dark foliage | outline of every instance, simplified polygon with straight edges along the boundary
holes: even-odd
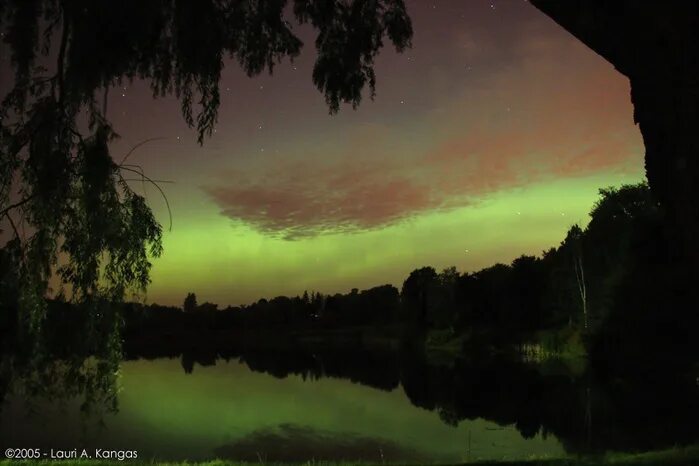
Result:
[[[75,302],[87,302],[101,295],[118,302],[127,291],[141,292],[149,282],[150,258],[161,254],[161,228],[143,198],[130,188],[125,173],[152,183],[139,166],[127,163],[130,153],[117,156],[110,152],[110,142],[117,136],[108,119],[108,90],[125,80],[140,79],[149,83],[155,97],[173,94],[180,99],[183,117],[189,126],[197,128],[200,144],[213,129],[219,109],[219,80],[225,58],[237,62],[250,77],[273,69],[282,59],[297,57],[303,45],[284,14],[288,13],[300,23],[308,23],[319,32],[316,44],[318,55],[312,78],[334,114],[343,101],[358,106],[365,86],[375,93],[374,59],[386,38],[400,51],[411,44],[412,28],[402,0],[354,0],[350,2],[295,0],[291,9],[287,0],[259,1],[218,1],[158,0],[154,1],[10,0],[2,2],[0,23],[14,70],[14,85],[0,104],[0,215],[13,240],[4,246],[8,257],[15,257],[15,280],[20,284],[12,312],[31,314],[34,327],[43,319],[43,301],[49,278],[57,273]],[[15,221],[21,217],[31,233],[28,238],[18,232]],[[65,259],[59,268],[58,255]]]

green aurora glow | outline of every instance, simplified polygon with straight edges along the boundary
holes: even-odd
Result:
[[[586,224],[599,188],[624,182],[634,183],[642,179],[641,175],[604,174],[582,178],[547,182],[501,192],[475,206],[427,214],[387,227],[371,231],[320,236],[289,241],[260,233],[244,225],[235,225],[228,219],[217,214],[214,206],[201,210],[191,218],[177,218],[178,227],[165,236],[163,257],[155,262],[152,285],[148,294],[149,301],[179,304],[184,291],[195,290],[200,300],[226,304],[248,303],[263,297],[300,294],[307,289],[328,293],[349,291],[352,287],[365,288],[389,282],[399,287],[412,269],[429,264],[439,269],[453,265],[463,271],[472,271],[500,262],[508,263],[520,254],[539,254],[544,250],[559,244],[572,223]]]
[[[399,286],[413,268],[429,265],[471,271],[557,246],[572,223],[585,223],[600,188],[643,180],[643,143],[634,121],[628,81],[603,60],[525,1],[490,2],[445,0],[433,2],[407,2],[416,30],[412,49],[401,55],[385,49],[376,60],[378,84],[376,100],[365,99],[356,111],[346,108],[333,117],[310,80],[314,58],[311,46],[293,63],[280,63],[273,75],[250,79],[233,65],[226,68],[221,83],[221,111],[216,133],[200,148],[182,120],[175,98],[153,100],[146,86],[137,81],[110,95],[110,110],[122,139],[115,145],[115,154],[126,153],[133,144],[158,135],[167,138],[138,150],[129,160],[141,164],[151,178],[175,181],[163,186],[172,206],[174,226],[164,237],[164,256],[155,263],[146,301],[180,305],[187,292],[195,292],[199,300],[234,306],[280,295],[299,295],[305,290],[332,293],[390,283]],[[148,199],[167,230],[167,212],[156,191],[146,188]],[[310,46],[313,39],[302,27],[300,34]],[[302,232],[291,240],[283,237]]]

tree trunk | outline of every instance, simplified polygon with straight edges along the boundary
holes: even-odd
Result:
[[[614,65],[616,69],[630,79],[635,122],[639,124],[646,148],[646,174],[652,191],[664,208],[666,216],[666,233],[671,245],[671,262],[678,262],[696,279],[699,266],[699,128],[699,8],[699,3],[683,0],[648,1],[632,0],[531,0],[531,3],[597,53]]]
[[[670,243],[671,261],[689,261],[688,266],[699,264],[699,174],[699,85],[640,78],[631,79],[634,118],[640,127],[646,149],[645,165],[648,181],[652,191],[665,209],[667,232]]]

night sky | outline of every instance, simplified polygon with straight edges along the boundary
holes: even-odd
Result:
[[[196,292],[199,302],[210,301],[222,305],[248,303],[263,297],[301,294],[305,289],[332,293],[390,283],[399,287],[411,270],[426,265],[471,271],[558,245],[573,222],[586,223],[599,188],[643,179],[643,147],[640,132],[633,122],[628,80],[605,61],[525,1],[415,0],[407,2],[415,33],[412,48],[400,55],[387,46],[377,59],[377,96],[372,102],[367,95],[357,111],[345,105],[337,116],[330,116],[322,95],[314,88],[311,79],[314,51],[312,30],[297,28],[306,45],[298,61],[282,63],[271,76],[250,79],[232,62],[228,63],[221,82],[222,100],[216,133],[201,147],[196,144],[196,132],[185,127],[176,98],[153,100],[146,83],[128,83],[110,92],[109,116],[121,138],[112,152],[118,156],[145,138],[164,138],[139,148],[129,161],[140,164],[151,178],[175,182],[163,185],[172,208],[173,228],[164,234],[164,256],[155,262],[147,301],[180,305],[187,291]],[[157,191],[146,186],[147,198],[167,231],[168,213]]]

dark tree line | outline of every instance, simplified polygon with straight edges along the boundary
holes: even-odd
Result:
[[[591,220],[585,228],[573,224],[561,243],[536,257],[524,255],[507,264],[497,264],[475,272],[461,273],[452,267],[438,272],[432,267],[419,268],[410,273],[399,290],[390,284],[361,291],[356,288],[345,294],[326,295],[313,291],[298,296],[261,299],[252,304],[221,309],[214,303],[198,303],[194,292],[187,295],[181,308],[131,303],[103,307],[102,316],[113,316],[103,322],[83,306],[73,313],[58,310],[70,308],[70,304],[53,301],[50,306],[57,310],[46,328],[119,328],[124,325],[126,339],[169,335],[170,340],[184,340],[212,332],[232,340],[242,332],[263,332],[281,335],[304,331],[323,332],[330,338],[334,331],[365,328],[382,330],[395,336],[395,327],[410,330],[396,333],[414,340],[438,330],[465,342],[467,353],[518,347],[527,343],[545,343],[554,349],[564,344],[556,335],[575,336],[582,341],[595,365],[631,372],[652,367],[680,368],[697,361],[697,341],[691,334],[699,322],[692,297],[682,293],[680,276],[685,273],[682,265],[671,261],[666,251],[670,246],[663,240],[661,214],[658,204],[645,184],[600,190],[600,197],[591,212]],[[6,313],[0,323],[0,330],[9,331],[15,324]],[[69,315],[71,325],[60,322]]]
[[[220,309],[209,303],[197,306],[195,296],[190,293],[184,303],[184,314],[179,308],[143,307],[135,305],[127,315],[127,323],[143,325],[211,329],[260,329],[273,332],[287,332],[306,329],[327,330],[360,327],[383,328],[397,325],[416,329],[419,335],[435,330],[445,331],[454,337],[464,336],[470,350],[513,347],[527,343],[546,343],[553,351],[565,344],[557,332],[580,339],[598,362],[630,366],[656,359],[691,360],[697,357],[697,348],[688,332],[697,325],[697,316],[686,296],[675,292],[671,278],[684,272],[681,266],[668,261],[663,251],[661,212],[647,185],[642,184],[600,190],[600,197],[590,213],[592,219],[585,228],[573,225],[560,245],[543,252],[539,257],[523,255],[508,264],[497,264],[472,273],[460,273],[453,266],[438,272],[432,267],[416,268],[405,280],[400,291],[389,284],[361,291],[354,289],[346,294],[325,295],[306,291],[302,296],[262,299],[250,305]],[[667,307],[676,308],[674,317],[668,317]],[[654,345],[662,344],[663,351]]]

